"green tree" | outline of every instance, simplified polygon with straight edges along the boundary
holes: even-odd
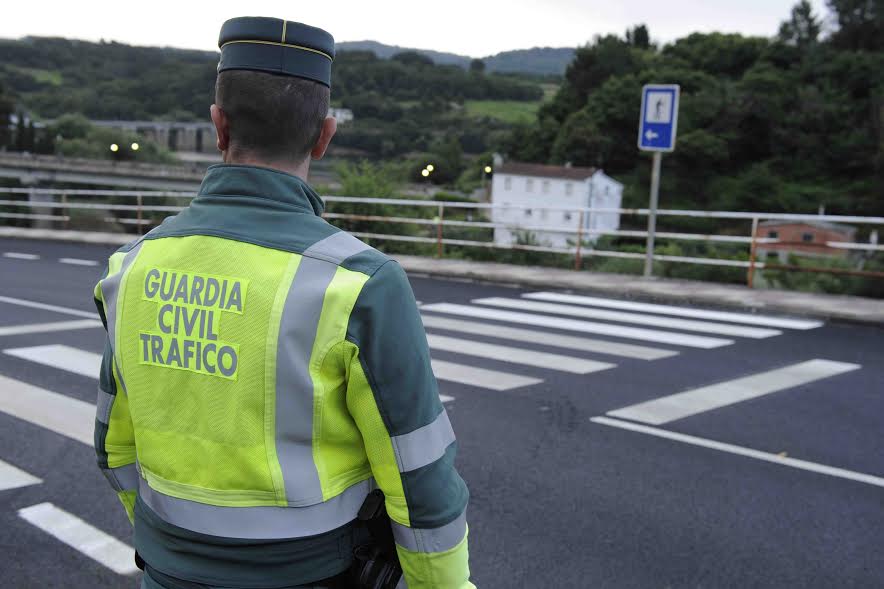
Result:
[[[818,42],[821,31],[821,23],[814,13],[809,0],[802,0],[792,8],[790,19],[781,24],[778,35],[780,41],[803,48]]]
[[[645,24],[641,24],[626,31],[626,39],[627,43],[640,49],[650,49],[651,46],[649,30]]]
[[[471,73],[477,74],[481,74],[485,72],[486,68],[485,62],[481,59],[476,58],[471,60],[469,68]]]
[[[16,133],[15,140],[15,147],[16,151],[23,152],[27,150],[27,128],[25,120],[25,116],[23,112],[19,111],[17,115]]]
[[[884,0],[827,0],[827,5],[834,14],[839,28],[832,36],[833,43],[838,47],[851,50],[881,51],[884,47]]]
[[[0,149],[9,146],[12,140],[9,126],[11,117],[14,111],[14,105],[12,99],[5,92],[4,86],[0,83]]]

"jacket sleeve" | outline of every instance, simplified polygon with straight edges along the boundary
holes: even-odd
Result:
[[[455,468],[456,441],[447,413],[441,403],[431,365],[427,340],[414,297],[406,276],[397,263],[391,261],[386,263],[366,282],[351,314],[347,338],[352,345],[349,367],[347,399],[348,407],[361,432],[375,479],[384,493],[405,581],[409,589],[475,589],[469,578],[466,512],[468,497],[467,487]]]
[[[94,443],[99,467],[117,494],[124,507],[131,522],[133,518],[133,512],[139,475],[136,468],[136,458],[134,430],[130,414],[128,400],[118,372],[114,356],[113,343],[109,334],[105,340],[105,347],[100,370],[94,438]],[[115,301],[106,300],[102,286],[113,293],[108,296],[116,296],[116,289],[108,287],[108,281],[119,280],[119,267],[114,274],[114,267],[120,260],[111,257],[109,272],[95,287],[94,292],[95,302],[107,332],[114,333],[108,327],[108,317],[115,316],[107,311]]]

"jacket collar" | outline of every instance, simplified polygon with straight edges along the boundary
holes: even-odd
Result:
[[[209,167],[198,192],[198,196],[241,196],[262,198],[286,204],[319,216],[323,213],[325,206],[320,196],[301,178],[278,170],[250,165],[228,164],[217,164]]]

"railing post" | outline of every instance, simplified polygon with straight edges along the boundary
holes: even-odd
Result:
[[[579,221],[577,235],[577,240],[575,258],[575,270],[578,271],[581,269],[582,262],[581,257],[581,252],[583,232],[583,228],[584,218],[585,213],[581,208],[579,215]]]
[[[61,196],[62,208],[62,215],[65,219],[64,221],[64,225],[66,228],[70,228],[70,217],[67,210],[67,194],[63,192]]]
[[[137,219],[138,231],[139,235],[143,234],[142,219],[142,200],[143,198],[140,192],[136,194],[137,200]]]
[[[441,258],[443,255],[443,231],[444,209],[444,204],[439,204],[438,211],[437,234],[437,258]]]
[[[754,287],[754,279],[757,251],[757,237],[759,222],[758,217],[753,217],[751,242],[750,251],[750,261],[747,276],[747,285],[750,289]]]

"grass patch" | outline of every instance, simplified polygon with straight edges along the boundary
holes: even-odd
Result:
[[[63,81],[61,72],[54,70],[50,70],[17,66],[11,64],[7,64],[6,67],[22,74],[28,75],[36,81],[36,82],[53,86],[61,86]]]
[[[469,115],[478,118],[494,118],[511,124],[524,123],[529,123],[535,120],[536,114],[542,102],[481,100],[469,100],[465,102],[465,107]]]

